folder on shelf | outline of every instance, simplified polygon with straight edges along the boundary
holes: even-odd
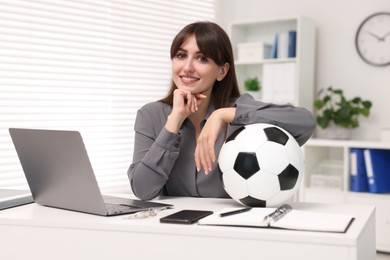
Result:
[[[288,36],[289,38],[288,32],[282,32],[278,34],[278,39],[277,54],[277,58],[287,58],[288,56]]]
[[[200,220],[198,224],[203,225],[226,226],[244,227],[267,228],[275,228],[293,230],[309,231],[342,233],[346,232],[354,219],[354,216],[347,214],[340,214],[311,211],[307,209],[303,210],[293,209],[281,217],[270,223],[265,220],[265,217],[275,212],[276,208],[253,208],[249,211],[242,213],[224,217],[221,217],[221,214],[234,210],[234,208],[227,208],[215,213]]]
[[[278,40],[278,33],[275,33],[274,37],[274,41],[271,49],[271,58],[274,59],[275,59],[279,56],[277,56]]]
[[[297,32],[295,31],[289,31],[288,34],[288,56],[289,58],[293,58],[296,57],[296,46]]]
[[[286,32],[282,32],[278,34],[277,41],[278,42],[277,49],[277,57],[280,58],[291,58],[296,57],[296,39],[297,35],[296,31],[288,31]]]
[[[265,102],[280,104],[284,104],[289,103],[294,104],[295,96],[296,81],[295,77],[296,69],[296,64],[292,62],[285,62],[287,63],[264,64],[263,68],[262,79],[262,101]]]
[[[367,192],[369,191],[368,184],[364,154],[364,149],[360,148],[350,148],[349,156],[349,160],[350,184],[350,189],[351,191],[360,192]]]
[[[364,159],[365,159],[368,184],[369,191],[373,193],[383,193],[390,192],[390,150],[378,149],[365,149],[364,152]]]

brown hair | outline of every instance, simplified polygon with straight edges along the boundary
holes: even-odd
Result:
[[[177,34],[172,43],[170,53],[171,60],[173,59],[181,46],[187,38],[194,34],[196,39],[197,44],[201,52],[207,57],[212,59],[218,66],[222,66],[227,62],[230,66],[230,67],[225,77],[220,81],[215,81],[212,92],[212,101],[215,109],[228,106],[232,100],[240,96],[236,75],[232,48],[230,40],[225,31],[217,24],[210,22],[196,22],[186,26]],[[173,92],[177,87],[172,80],[171,86],[166,97],[159,101],[173,106]]]

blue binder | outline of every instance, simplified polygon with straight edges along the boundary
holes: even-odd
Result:
[[[296,50],[297,32],[295,31],[289,31],[288,34],[288,57],[291,58],[296,57]]]
[[[275,33],[274,38],[274,40],[271,51],[271,57],[272,59],[276,59],[277,57],[278,41],[278,33]]]
[[[366,166],[364,156],[364,149],[358,148],[350,148],[349,155],[349,160],[350,166],[349,164],[350,182],[350,189],[351,191],[360,192],[367,192],[369,191],[367,175],[366,170]]]
[[[367,175],[368,181],[369,191],[375,193],[383,193],[390,192],[390,150],[374,149],[364,149],[364,155],[366,166]]]

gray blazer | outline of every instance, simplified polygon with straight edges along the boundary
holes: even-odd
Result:
[[[224,189],[217,163],[214,163],[212,171],[206,176],[203,169],[197,173],[194,157],[196,143],[194,129],[189,119],[185,120],[178,135],[165,130],[166,120],[172,109],[169,105],[159,102],[152,102],[142,107],[137,113],[135,125],[135,138],[133,160],[128,171],[128,175],[131,187],[135,195],[142,200],[149,200],[161,195],[203,197],[229,197]],[[282,127],[295,137],[298,143],[302,145],[309,139],[315,127],[315,122],[312,114],[308,110],[288,104],[284,105],[277,105],[254,100],[249,94],[244,94],[234,102],[237,108],[234,120],[228,127],[228,135],[241,126],[256,123],[268,123]],[[218,158],[220,149],[224,142],[225,136],[221,132],[215,144],[216,158]],[[210,106],[202,124],[203,125],[214,110],[213,106]]]

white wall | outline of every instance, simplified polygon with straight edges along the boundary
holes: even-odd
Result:
[[[331,85],[338,88],[342,88],[349,99],[358,95],[373,102],[373,106],[369,119],[364,118],[360,121],[361,127],[353,131],[353,139],[360,139],[379,140],[381,127],[390,127],[390,66],[384,67],[374,67],[367,64],[360,59],[356,50],[354,41],[356,31],[361,22],[372,13],[383,11],[390,12],[390,0],[331,0],[323,1],[301,0],[218,0],[220,6],[217,20],[226,30],[230,22],[240,20],[249,20],[271,18],[283,16],[302,15],[310,18],[315,22],[317,30],[317,45],[315,85],[316,90]]]

